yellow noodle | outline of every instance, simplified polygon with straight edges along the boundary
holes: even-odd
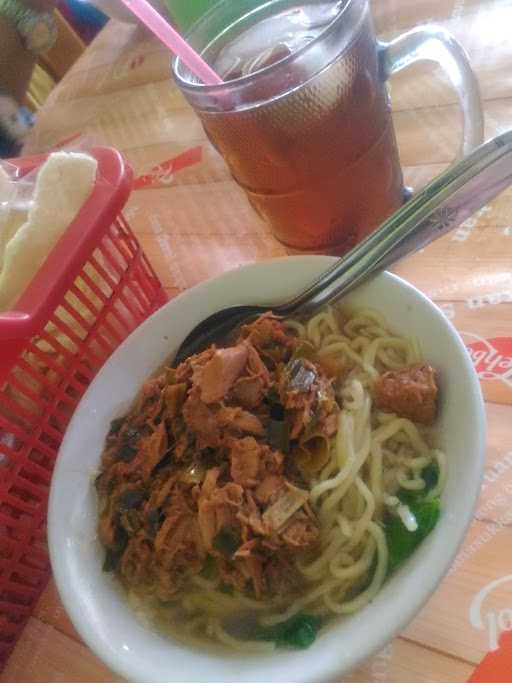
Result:
[[[291,330],[296,333],[296,335],[302,338],[306,336],[306,330],[305,326],[301,323],[297,321],[292,320],[288,320],[284,322],[285,328]]]
[[[438,465],[439,470],[439,474],[438,481],[435,487],[432,488],[426,496],[427,500],[431,500],[441,494],[446,484],[447,474],[446,456],[443,452],[438,449],[434,449],[433,453]]]
[[[219,621],[215,619],[210,621],[210,635],[215,637],[220,642],[228,646],[232,649],[247,652],[251,652],[257,654],[269,654],[273,652],[275,648],[275,643],[271,642],[254,641],[246,640],[240,640],[232,637],[223,629]]]
[[[415,491],[419,491],[425,488],[425,483],[423,479],[419,478],[408,478],[403,470],[399,470],[397,476],[397,481],[400,487],[409,490]]]
[[[371,342],[364,350],[362,355],[364,363],[374,367],[377,353],[382,347],[398,349],[402,350],[405,356],[404,362],[403,362],[401,367],[408,364],[408,360],[407,359],[410,354],[410,345],[406,340],[393,337],[378,337]],[[394,369],[398,369],[400,365],[396,363]]]
[[[336,557],[330,562],[329,567],[331,574],[339,579],[353,579],[359,577],[369,570],[372,561],[376,546],[375,542],[372,537],[365,547],[362,555],[360,559],[354,562],[352,557],[352,564],[346,568],[346,566],[340,567],[337,561]]]
[[[421,360],[418,341],[393,336],[379,312],[359,309],[342,321],[328,308],[306,322],[291,320],[284,325],[294,334],[312,344],[320,357],[334,356],[343,361],[347,369],[342,384],[335,384],[336,395],[341,407],[337,432],[328,446],[329,460],[311,483],[310,502],[320,521],[320,546],[313,557],[297,559],[296,566],[305,581],[300,593],[292,601],[253,599],[239,593],[227,594],[219,590],[220,578],[194,577],[180,600],[181,608],[190,614],[188,628],[191,633],[202,633],[232,649],[253,652],[270,652],[274,644],[237,640],[225,628],[224,618],[252,611],[261,625],[276,625],[303,611],[321,616],[348,615],[367,605],[380,590],[387,572],[388,551],[382,523],[385,512],[400,504],[396,494],[400,488],[421,491],[426,485],[420,473],[431,463],[436,463],[439,470],[438,484],[428,493],[428,499],[438,496],[444,488],[447,475],[446,459],[442,452],[429,446],[425,428],[419,428],[410,420],[372,408],[372,388],[379,374],[389,369],[397,370]],[[369,580],[363,591],[357,588]]]
[[[437,461],[440,473],[434,496],[442,490],[446,468],[443,453],[431,450],[417,427],[412,421],[378,411],[371,417],[371,385],[379,373],[387,368],[399,369],[419,360],[418,343],[391,336],[381,316],[362,310],[344,325],[343,332],[346,338],[324,333],[326,318],[310,321],[307,331],[308,339],[317,345],[319,356],[338,355],[358,369],[351,371],[339,395],[343,405],[329,463],[311,487],[311,502],[318,507],[322,529],[322,549],[310,563],[299,562],[298,566],[303,575],[317,584],[283,613],[264,619],[263,623],[277,623],[320,600],[329,613],[348,614],[367,604],[377,593],[384,580],[388,560],[385,536],[378,522],[382,518],[384,502],[398,502],[394,495],[400,486],[418,491],[426,486],[419,473],[431,462]],[[376,554],[377,560],[376,569],[368,588],[351,600],[344,601],[344,597],[359,578],[369,570]],[[394,460],[401,463],[398,467],[389,465]]]

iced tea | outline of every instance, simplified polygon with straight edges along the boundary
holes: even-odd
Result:
[[[252,206],[271,226],[276,237],[286,245],[305,250],[345,250],[372,230],[402,203],[403,184],[386,87],[380,74],[376,40],[368,7],[361,13],[343,50],[331,59],[322,39],[347,3],[284,3],[285,8],[245,28],[216,51],[214,40],[207,50],[216,57],[212,62],[229,87],[250,78],[262,83],[255,102],[246,101],[236,89],[224,101],[224,108],[194,106],[209,138],[225,159],[234,178],[246,192]],[[280,67],[282,92],[265,91],[265,81],[276,67]],[[307,52],[323,66],[311,75],[295,56]]]

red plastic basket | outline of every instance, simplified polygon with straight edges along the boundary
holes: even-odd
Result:
[[[0,671],[3,666],[49,577],[50,569],[46,543],[46,520],[49,485],[58,448],[71,415],[89,383],[112,352],[139,323],[166,301],[165,292],[121,212],[130,192],[132,173],[119,153],[112,149],[96,148],[90,152],[98,162],[96,184],[89,198],[17,303],[15,311],[0,315]],[[20,176],[38,166],[45,157],[14,160]]]

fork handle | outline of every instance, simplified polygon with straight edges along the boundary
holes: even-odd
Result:
[[[405,256],[414,252],[453,229],[477,211],[512,183],[512,131],[507,131],[484,144],[441,174],[362,242],[357,245],[293,300],[273,308],[274,312],[285,317],[296,314],[310,315],[318,308],[341,297],[370,276],[388,267]]]

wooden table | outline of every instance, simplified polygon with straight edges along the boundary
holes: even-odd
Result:
[[[512,612],[512,516],[509,503],[512,483],[512,195],[510,190],[456,231],[400,265],[397,271],[436,301],[461,332],[471,352],[484,389],[489,423],[486,477],[479,508],[457,561],[430,601],[407,629],[376,657],[344,681],[355,683],[464,683],[509,683],[512,679]],[[241,264],[287,253],[255,215],[228,174],[224,163],[208,143],[196,118],[169,81],[169,55],[140,28],[111,22],[71,70],[46,105],[27,144],[27,152],[43,151],[78,133],[84,143],[110,144],[122,150],[139,176],[149,175],[133,193],[125,212],[171,296],[199,281]],[[465,45],[480,80],[485,107],[487,137],[512,127],[512,0],[374,0],[374,13],[379,34],[387,38],[415,25],[435,21],[450,30]],[[391,89],[395,122],[407,184],[418,187],[443,169],[455,154],[461,129],[455,94],[438,70],[427,65],[414,67],[393,79]],[[81,642],[61,607],[54,584],[50,582],[1,678],[2,683],[103,683],[118,681]],[[481,623],[469,610],[487,589],[480,611]],[[155,172],[150,169],[170,159]]]

